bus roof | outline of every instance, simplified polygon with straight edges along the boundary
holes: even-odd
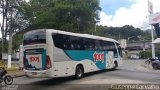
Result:
[[[56,33],[70,35],[75,36],[88,38],[95,39],[108,41],[115,42],[119,44],[119,42],[114,39],[110,38],[109,38],[98,36],[87,34],[74,33],[70,32],[63,31],[59,30],[51,29],[36,29],[38,30],[42,30],[40,31],[45,30],[43,31],[47,30],[45,31],[51,33]],[[31,30],[33,31],[28,31],[31,32],[36,30]]]

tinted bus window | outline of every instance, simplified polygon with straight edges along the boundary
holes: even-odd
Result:
[[[46,35],[45,31],[32,31],[34,32],[29,32],[25,34],[24,35],[23,45],[36,44],[42,43],[46,43]]]
[[[52,34],[53,40],[55,47],[66,50],[99,50],[114,51],[116,54],[116,48],[114,42],[99,40],[88,38],[74,36],[62,34],[54,33]]]
[[[53,40],[55,47],[57,47],[61,49],[64,49],[65,45],[64,41],[63,38],[64,40],[64,35],[60,34],[52,34]]]
[[[52,34],[53,40],[55,47],[57,47],[61,49],[68,50],[84,50],[83,39],[84,38],[73,36],[61,34]]]

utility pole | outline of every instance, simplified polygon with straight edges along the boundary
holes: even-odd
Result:
[[[155,58],[155,46],[153,42],[152,45],[152,58]],[[152,27],[151,31],[152,43],[154,40],[154,29],[152,25],[150,26]]]
[[[152,2],[148,1],[148,7],[149,17],[151,17],[149,16],[153,14],[153,6]],[[155,58],[155,46],[153,42],[152,45],[152,58]],[[152,43],[154,40],[154,34],[153,29],[154,31],[152,24],[151,26],[151,31]]]

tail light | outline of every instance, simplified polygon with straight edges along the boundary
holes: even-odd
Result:
[[[51,64],[51,60],[49,56],[47,54],[46,59],[46,69],[48,69],[52,67]]]

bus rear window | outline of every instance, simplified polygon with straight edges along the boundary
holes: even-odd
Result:
[[[23,45],[36,44],[42,43],[46,43],[46,32],[44,31],[40,31],[36,30],[38,31],[32,31],[25,34],[24,35]]]

